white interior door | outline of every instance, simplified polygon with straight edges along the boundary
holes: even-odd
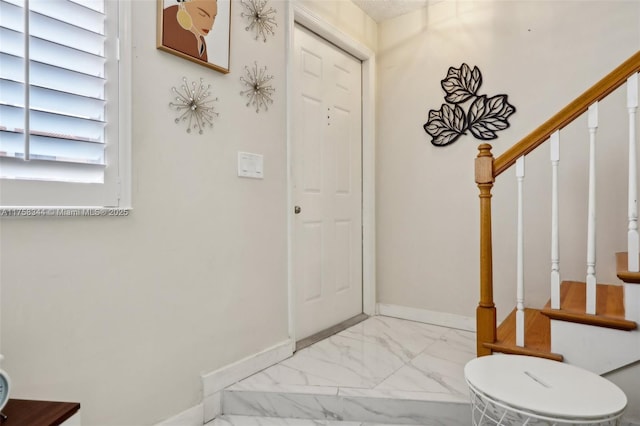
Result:
[[[296,296],[295,313],[296,340],[299,340],[337,324],[362,312],[362,66],[360,61],[304,28],[296,25],[294,37],[293,139],[292,144],[294,202],[300,211],[294,216],[293,265]]]

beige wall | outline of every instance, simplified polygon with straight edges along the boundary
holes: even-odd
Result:
[[[504,93],[518,110],[510,119],[511,128],[498,133],[498,139],[490,142],[499,155],[640,48],[640,3],[628,1],[562,1],[467,2],[453,0],[385,22],[379,26],[378,57],[377,224],[378,302],[452,313],[472,317],[478,301],[479,239],[478,192],[474,182],[473,162],[480,141],[466,135],[448,147],[434,147],[422,128],[430,109],[439,109],[445,96],[440,84],[450,66],[459,67],[463,62],[480,67],[484,80],[480,93],[492,95]],[[619,283],[614,272],[614,252],[626,250],[626,119],[625,94],[620,90],[601,103],[598,139],[598,259],[597,275],[600,282]],[[564,279],[584,280],[586,269],[586,211],[588,135],[585,116],[562,132],[561,165],[561,273]],[[550,176],[549,149],[546,145],[527,157],[525,190],[530,196],[525,200],[526,306],[541,307],[549,298],[550,220]],[[493,190],[495,297],[501,319],[515,306],[515,170],[508,170],[499,180]],[[627,419],[640,420],[640,397],[636,379],[640,368],[637,364],[607,375],[625,391],[630,400]]]
[[[270,4],[277,9],[277,33],[266,42],[255,41],[241,18],[239,1],[232,1],[231,73],[225,75],[155,49],[156,0],[133,1],[133,211],[128,218],[53,218],[3,219],[0,223],[2,306],[1,338],[6,368],[13,382],[12,397],[78,401],[82,404],[83,425],[151,425],[202,402],[201,376],[287,339],[286,105],[285,22],[288,4],[282,0],[272,0]],[[184,126],[174,124],[175,112],[169,109],[172,87],[182,84],[182,77],[211,84],[220,116],[203,136],[186,134]],[[376,45],[375,23],[349,2],[307,2],[308,8],[369,47]],[[265,114],[246,107],[239,79],[245,66],[257,62],[275,76],[275,102]],[[236,176],[238,150],[264,154],[264,180],[242,179]]]
[[[84,425],[150,425],[202,402],[201,375],[287,339],[285,64],[285,2],[270,2],[278,10],[276,35],[263,44],[244,29],[238,2],[232,5],[231,73],[225,75],[155,49],[156,0],[133,1],[133,211],[128,218],[32,218],[1,221],[2,348],[13,384],[12,397],[80,401]],[[203,135],[187,134],[183,125],[174,124],[175,112],[169,109],[172,87],[180,84],[183,76],[211,84],[220,116]],[[267,113],[247,108],[241,95],[240,77],[244,67],[256,60],[274,75],[275,101]],[[237,150],[264,154],[264,181],[236,177]]]
[[[511,126],[491,142],[497,155],[519,140],[638,49],[640,42],[640,3],[627,1],[554,2],[550,1],[470,2],[452,0],[383,23],[379,26],[378,57],[377,237],[378,293],[379,302],[473,316],[478,299],[478,192],[474,182],[473,160],[480,142],[468,134],[448,147],[434,147],[422,128],[430,109],[439,109],[445,96],[440,84],[450,66],[459,67],[463,62],[480,67],[484,80],[479,92],[487,95],[506,94],[518,111],[509,119]],[[601,282],[615,282],[613,252],[625,250],[626,221],[625,132],[627,123],[623,92],[602,103],[599,135],[598,188],[602,203],[598,208],[598,276]],[[588,136],[583,117],[563,134],[561,170],[561,272],[564,278],[584,280],[586,268],[586,167]],[[528,157],[525,189],[531,197],[525,201],[527,306],[542,306],[548,298],[550,219],[550,170],[548,147],[542,148]],[[504,317],[515,305],[515,171],[508,170],[494,187],[494,274],[499,316]]]
[[[294,0],[328,23],[366,46],[370,49],[375,52],[377,47],[377,25],[375,21],[366,14],[350,0]]]

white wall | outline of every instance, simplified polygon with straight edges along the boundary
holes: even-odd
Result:
[[[133,1],[133,211],[128,218],[55,218],[3,219],[0,223],[2,306],[1,338],[5,364],[13,382],[12,397],[81,402],[83,425],[140,425],[156,423],[202,402],[201,376],[287,339],[287,241],[285,20],[287,5],[284,0],[269,1],[277,10],[278,28],[266,43],[254,40],[240,16],[241,6],[236,0],[232,1],[231,74],[224,75],[156,49],[156,0]],[[172,87],[180,85],[182,77],[211,84],[220,116],[202,136],[186,134],[184,126],[174,124],[175,112],[169,109]],[[244,65],[253,65],[254,60],[274,75],[275,101],[267,113],[247,108],[240,94]],[[365,44],[376,43],[374,22],[349,2],[341,5],[321,4],[314,9],[322,11],[322,17]],[[236,176],[236,157],[239,150],[264,154],[265,180],[241,179]],[[343,15],[347,12],[351,20],[347,27]]]
[[[484,80],[479,92],[487,95],[506,94],[518,111],[508,119],[512,126],[491,142],[496,156],[503,152],[636,51],[640,45],[640,2],[622,1],[523,1],[469,2],[452,0],[383,23],[379,26],[378,55],[379,83],[377,169],[378,302],[473,316],[479,297],[479,211],[473,164],[480,142],[468,134],[448,147],[434,147],[422,127],[430,109],[439,109],[445,98],[440,83],[450,66],[459,67],[463,62],[480,67]],[[599,132],[598,189],[602,204],[598,208],[598,277],[600,282],[617,282],[614,273],[614,251],[625,251],[626,183],[625,146],[626,112],[623,93],[617,93],[601,107],[601,128]],[[561,272],[564,278],[584,280],[586,268],[586,168],[588,135],[584,119],[563,133],[561,173]],[[548,298],[550,219],[548,147],[543,147],[528,157],[526,190],[532,197],[525,201],[527,305],[541,307]],[[515,177],[512,169],[500,177],[493,191],[494,235],[494,278],[499,317],[503,317],[515,306]]]

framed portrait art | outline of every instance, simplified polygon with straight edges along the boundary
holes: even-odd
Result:
[[[230,41],[231,0],[158,0],[158,9],[157,48],[224,73],[229,73]]]

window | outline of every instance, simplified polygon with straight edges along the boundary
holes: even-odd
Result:
[[[108,0],[0,0],[0,206],[67,206],[130,207],[130,142],[130,87],[130,63],[125,43],[120,34],[129,34],[123,26],[128,20],[128,2]]]

